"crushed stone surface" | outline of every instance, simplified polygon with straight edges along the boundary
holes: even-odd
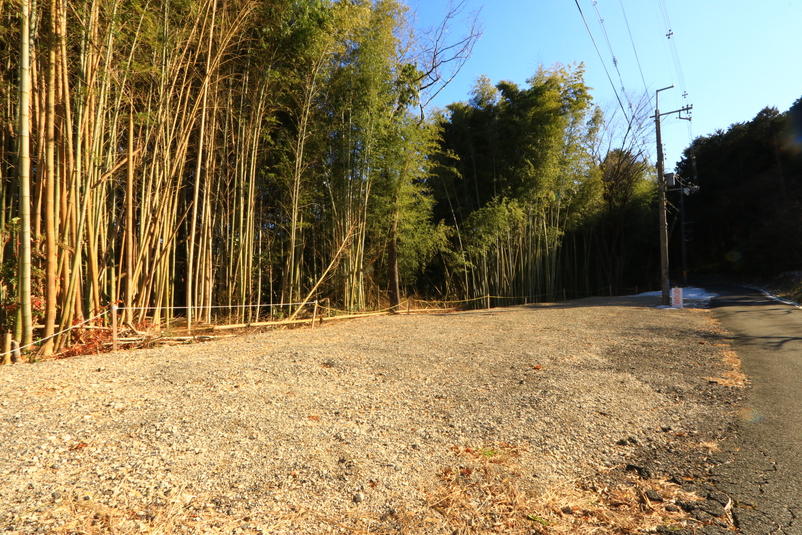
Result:
[[[403,532],[400,518],[429,527],[407,532],[457,533],[433,502],[446,470],[463,465],[465,452],[515,452],[516,483],[523,492],[538,494],[559,486],[649,462],[649,470],[669,479],[694,443],[708,443],[724,432],[735,398],[733,389],[711,380],[726,373],[721,354],[727,342],[705,309],[657,310],[654,297],[597,299],[441,314],[381,316],[252,334],[205,343],[79,357],[0,367],[0,526],[11,533],[86,532],[87,510],[98,532],[131,533],[169,531],[245,533]]]

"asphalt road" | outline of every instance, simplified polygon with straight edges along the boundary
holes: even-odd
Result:
[[[712,475],[714,484],[733,499],[735,504],[732,513],[742,533],[750,535],[776,534],[789,535],[802,535],[802,309],[774,301],[753,290],[732,286],[709,286],[708,290],[720,295],[711,302],[713,316],[734,336],[733,345],[751,382],[739,415],[738,434],[721,446],[731,455],[731,461],[714,469]]]

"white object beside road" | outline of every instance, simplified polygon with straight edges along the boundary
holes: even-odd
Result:
[[[674,287],[676,288],[672,288],[671,295],[671,306],[674,308],[683,308],[683,289],[679,287]]]

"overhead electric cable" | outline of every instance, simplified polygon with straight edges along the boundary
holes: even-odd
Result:
[[[665,35],[668,41],[668,46],[670,57],[670,62],[673,64],[675,77],[682,93],[682,98],[687,102],[687,89],[685,83],[684,75],[676,45],[676,41],[675,34],[672,28],[669,14],[665,0],[655,0],[656,7],[665,32]]]
[[[592,0],[592,4],[609,51],[613,64],[618,76],[621,86],[621,90],[626,100],[630,110],[634,112],[632,103],[626,90],[622,75],[619,67],[619,63],[615,54],[604,24],[604,20],[601,15],[598,8],[598,3],[596,0]]]
[[[683,92],[682,97],[687,99],[687,94],[683,70],[680,61],[678,52],[676,46],[676,39],[671,38],[670,41],[670,46],[672,54],[673,59],[675,64],[676,73],[678,80],[680,88]]]
[[[651,94],[647,85],[641,64],[639,60],[639,56],[637,50],[627,17],[623,2],[623,0],[619,0],[622,12],[625,22],[635,56],[640,75],[644,86],[644,90],[646,95],[648,95],[649,101],[651,104]]]
[[[673,32],[669,31],[668,35],[670,48],[678,81],[679,86],[682,92],[681,96],[683,100],[684,106],[689,108],[689,103],[688,94],[683,71],[679,55],[676,44],[676,38]],[[691,157],[694,158],[692,145],[693,143],[693,135],[692,122],[690,119],[690,111],[688,111],[687,121],[688,143],[691,148]],[[665,4],[665,0],[659,0],[665,15],[666,20],[670,27],[670,20],[667,8]]]
[[[586,28],[598,55],[608,79],[610,83],[620,107],[625,117],[629,120],[626,110],[616,88],[601,54],[586,18],[579,3],[579,0],[574,0],[579,11]]]
[[[690,156],[694,169],[693,173],[695,179],[695,157],[693,153],[693,136],[692,123],[690,115],[691,106],[689,103],[688,94],[683,71],[679,55],[676,44],[676,37],[672,27],[668,10],[665,0],[655,0],[655,4],[668,42],[668,51],[670,55],[669,63],[673,64],[674,73],[675,79],[681,91],[681,95],[683,102],[683,110],[687,115],[683,117],[680,113],[680,118],[688,120],[687,130],[688,134],[688,145],[691,149]]]
[[[655,0],[655,4],[656,4],[661,21],[664,27],[670,30],[670,22],[667,11],[666,6],[664,1],[660,0]]]

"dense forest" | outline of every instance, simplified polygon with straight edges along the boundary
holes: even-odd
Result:
[[[50,336],[119,304],[130,324],[181,316],[190,325],[222,315],[250,322],[284,304],[286,315],[307,299],[326,299],[334,308],[349,311],[398,307],[408,295],[428,300],[506,303],[561,299],[641,288],[658,279],[654,171],[647,158],[647,106],[620,121],[594,105],[580,65],[540,67],[523,86],[479,78],[468,100],[434,111],[427,104],[466,59],[478,34],[475,24],[460,25],[462,4],[452,5],[439,28],[415,33],[407,7],[397,0],[202,0],[168,1],[51,0],[37,3],[0,0],[0,234],[3,240],[0,279],[0,328],[24,343],[40,338],[44,355],[70,344],[69,336]],[[699,171],[706,172],[698,146]]]
[[[699,187],[698,191],[685,199],[688,231],[686,244],[691,277],[710,274],[770,278],[784,272],[802,270],[802,97],[788,111],[781,113],[775,108],[769,107],[762,110],[751,121],[731,125],[728,129],[695,139],[676,168],[679,174],[694,181]],[[675,193],[673,200],[678,207],[679,193]],[[674,243],[680,245],[678,234]]]

